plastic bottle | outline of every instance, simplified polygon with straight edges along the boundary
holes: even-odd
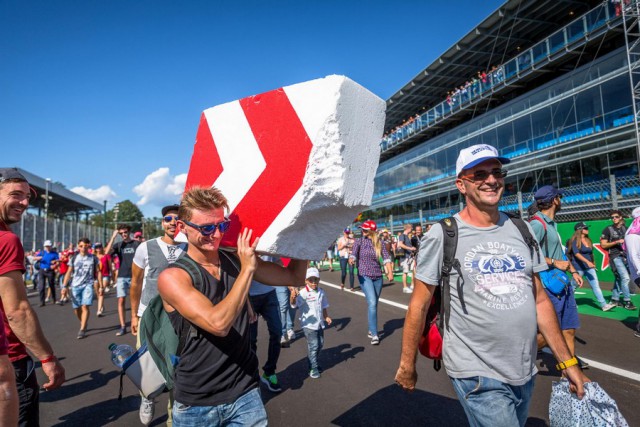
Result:
[[[111,352],[111,358],[112,362],[116,367],[121,368],[125,362],[129,357],[135,353],[135,351],[130,345],[124,344],[117,345],[113,343],[108,346],[108,348]]]

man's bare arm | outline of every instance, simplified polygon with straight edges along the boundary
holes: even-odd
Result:
[[[548,296],[544,290],[538,274],[536,272],[534,279],[537,318],[538,328],[556,358],[560,362],[567,361],[573,357],[562,334],[554,308]],[[577,365],[565,369],[564,372],[571,383],[571,388],[581,399],[584,394],[584,383],[590,381],[584,374]]]
[[[415,284],[404,323],[402,341],[402,350],[399,368],[398,368],[395,379],[396,383],[408,391],[414,391],[417,380],[417,375],[415,367],[419,341],[425,326],[426,314],[434,292],[435,286],[427,284],[414,277]]]
[[[264,261],[258,258],[258,267],[256,270],[254,279],[261,283],[272,286],[284,286],[297,287],[304,284],[308,262],[307,260],[291,260],[289,264],[286,268],[271,262]]]
[[[47,359],[54,354],[52,347],[45,337],[37,317],[28,300],[21,272],[15,270],[0,276],[0,295],[9,324],[12,330],[21,342],[40,360]],[[43,369],[49,378],[49,382],[42,386],[46,388],[58,388],[64,381],[64,370],[57,360],[42,365]]]
[[[132,334],[137,335],[138,316],[137,316],[141,295],[142,285],[144,273],[144,269],[140,267],[134,262],[132,265],[132,275],[130,289],[131,313],[131,326]]]

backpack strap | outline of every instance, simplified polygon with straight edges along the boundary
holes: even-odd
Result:
[[[535,220],[539,221],[542,225],[544,230],[544,234],[543,237],[540,242],[541,246],[543,243],[545,247],[545,251],[544,256],[548,256],[549,252],[548,248],[547,231],[547,226],[545,221],[537,215],[534,215],[534,216],[530,218],[530,222],[534,220]]]
[[[443,262],[441,272],[441,301],[439,327],[448,327],[450,311],[450,275],[452,268],[455,268],[458,274],[456,286],[461,305],[464,313],[468,314],[464,300],[463,289],[464,282],[459,261],[455,257],[458,240],[458,230],[457,223],[454,217],[449,217],[439,221],[443,230]]]
[[[534,257],[534,252],[537,256],[538,264],[540,260],[539,246],[537,241],[531,233],[524,220],[517,215],[509,213],[506,213],[509,218],[519,231],[524,241],[527,245],[529,247],[531,260],[533,261]],[[544,240],[546,244],[546,225],[543,220],[536,216],[535,215],[532,219],[536,218],[537,220],[541,221],[545,230],[545,235]]]

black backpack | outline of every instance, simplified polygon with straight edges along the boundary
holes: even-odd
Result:
[[[448,328],[448,324],[450,312],[450,272],[454,267],[458,275],[456,286],[463,312],[468,314],[464,300],[464,295],[463,291],[464,281],[461,270],[461,264],[455,256],[458,240],[458,231],[457,222],[453,216],[439,221],[443,230],[443,261],[439,286],[436,286],[427,312],[425,324],[419,344],[419,351],[424,356],[434,360],[434,369],[438,372],[441,368],[444,328]],[[539,263],[540,258],[538,242],[531,234],[525,222],[518,215],[506,213],[521,234],[525,243],[529,247],[532,261],[536,253]]]

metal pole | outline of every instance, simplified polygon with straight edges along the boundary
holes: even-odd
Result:
[[[106,226],[107,220],[107,200],[104,200],[103,205],[103,245],[106,245],[107,241],[107,230]]]
[[[420,225],[422,226],[424,222],[423,219],[423,211],[421,208],[419,211],[419,217]]]
[[[523,217],[523,212],[524,212],[523,208],[522,197],[522,193],[523,192],[519,191],[517,193],[517,199],[519,212],[521,217]]]
[[[49,197],[49,185],[51,181],[51,179],[46,177],[45,182],[45,193],[44,214],[45,221],[44,224],[44,240],[48,240],[48,224],[47,217],[48,219]]]
[[[32,251],[36,251],[36,240],[37,222],[37,216],[35,215],[33,215],[33,236]]]
[[[610,181],[610,192],[612,199],[612,209],[617,211],[618,207],[618,199],[616,189],[616,180],[615,175],[611,174],[609,177]]]
[[[391,236],[395,235],[394,234],[394,227],[393,218],[393,214],[390,214],[389,216],[389,220],[390,226],[389,228]]]
[[[62,235],[61,239],[62,243],[62,248],[65,249],[66,249],[65,233],[66,218],[63,218],[62,223]]]

